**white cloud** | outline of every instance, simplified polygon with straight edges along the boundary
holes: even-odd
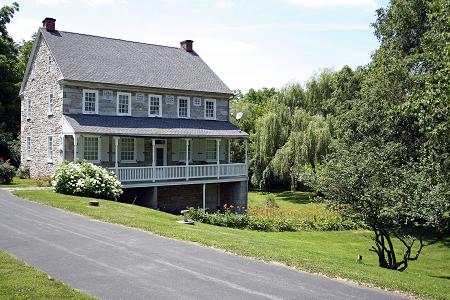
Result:
[[[376,6],[378,1],[374,0],[286,0],[290,3],[296,5],[307,7],[324,7],[347,6],[360,6],[364,7],[371,6]]]
[[[229,9],[234,7],[235,5],[236,4],[232,1],[228,0],[218,0],[216,4],[220,9]]]
[[[227,31],[231,30],[238,31],[248,31],[269,30],[290,29],[294,29],[299,32],[313,32],[336,31],[363,30],[367,30],[371,28],[369,24],[334,23],[328,22],[311,23],[293,22],[288,23],[275,23],[255,24],[236,26],[226,26],[211,28],[211,31],[220,31],[222,30]]]
[[[33,18],[26,18],[20,16],[16,18],[13,18],[11,22],[7,28],[9,33],[13,39],[17,42],[23,40],[27,40],[31,39],[32,34],[36,32],[41,25],[42,20]]]
[[[54,6],[64,4],[66,4],[70,2],[70,0],[34,0],[35,4],[38,5]]]

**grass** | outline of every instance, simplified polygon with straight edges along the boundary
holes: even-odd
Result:
[[[345,278],[358,282],[407,293],[426,298],[447,299],[450,294],[449,274],[450,266],[450,239],[424,249],[418,261],[412,262],[406,271],[400,272],[379,268],[374,254],[368,250],[372,243],[370,231],[300,232],[261,232],[228,228],[198,223],[192,227],[175,223],[179,217],[142,207],[100,199],[100,207],[88,207],[89,198],[61,195],[49,190],[29,191],[14,191],[18,196],[104,221],[142,229],[167,237],[196,242],[246,256],[253,257],[267,261],[275,261],[307,271],[320,273],[335,277]],[[287,194],[278,194],[278,198],[286,197],[286,199],[281,199],[279,205],[292,205],[297,204],[296,208],[309,203],[303,203],[301,194],[293,194],[291,200]],[[256,205],[260,199],[257,193],[250,193],[250,204]],[[363,264],[356,263],[357,254],[363,255]]]
[[[18,188],[25,187],[33,187],[37,186],[36,180],[28,178],[26,179],[22,179],[18,177],[14,177],[12,182],[8,184],[1,183],[0,186],[0,188],[9,188],[20,187]]]
[[[4,252],[0,251],[0,299],[96,299],[81,292],[77,291],[66,285],[53,279],[49,278],[47,274],[28,265],[8,254]]]

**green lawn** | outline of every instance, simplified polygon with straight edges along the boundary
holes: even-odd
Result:
[[[75,290],[70,287],[48,277],[45,273],[34,268],[26,264],[4,252],[0,251],[0,299],[96,299],[85,294]]]
[[[450,239],[425,249],[417,262],[412,262],[409,268],[404,272],[391,271],[379,268],[374,254],[367,249],[371,246],[371,234],[367,231],[311,232],[260,232],[227,228],[198,223],[193,226],[182,225],[175,222],[179,217],[146,208],[111,201],[101,200],[100,208],[88,206],[89,198],[77,197],[58,194],[48,190],[38,191],[15,191],[16,195],[45,204],[88,216],[100,220],[142,229],[172,238],[193,241],[207,246],[211,246],[246,256],[258,258],[267,261],[275,261],[304,270],[349,279],[355,281],[389,289],[401,291],[425,298],[447,299],[450,294],[449,278],[450,274]],[[250,193],[250,201],[252,205],[260,201],[257,193]],[[294,205],[297,200],[281,199],[279,205]],[[363,255],[363,264],[356,263],[357,254]],[[297,208],[309,203],[297,203]],[[300,197],[298,193],[292,197]]]
[[[18,177],[14,177],[12,182],[8,184],[4,184],[2,183],[0,184],[0,188],[5,188],[24,187],[32,187],[37,186],[36,181],[33,179],[27,178],[29,179],[22,179]]]

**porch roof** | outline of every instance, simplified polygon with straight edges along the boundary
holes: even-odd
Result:
[[[96,115],[73,114],[65,114],[63,117],[74,133],[114,135],[125,136],[174,137],[172,138],[180,137],[233,138],[248,138],[248,134],[242,131],[238,127],[227,121],[204,120],[192,119],[161,118],[143,117],[114,116]]]

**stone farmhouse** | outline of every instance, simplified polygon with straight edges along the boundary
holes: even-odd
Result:
[[[32,177],[51,176],[63,161],[74,161],[83,159],[106,168],[116,173],[124,188],[124,199],[132,199],[135,203],[171,212],[175,212],[190,206],[215,210],[225,204],[247,206],[247,147],[248,135],[229,122],[229,100],[232,92],[208,66],[193,49],[193,40],[181,41],[181,48],[149,44],[56,30],[56,19],[45,18],[35,40],[20,92],[21,100],[21,153],[22,165],[29,166]],[[242,149],[235,152],[231,149]]]

